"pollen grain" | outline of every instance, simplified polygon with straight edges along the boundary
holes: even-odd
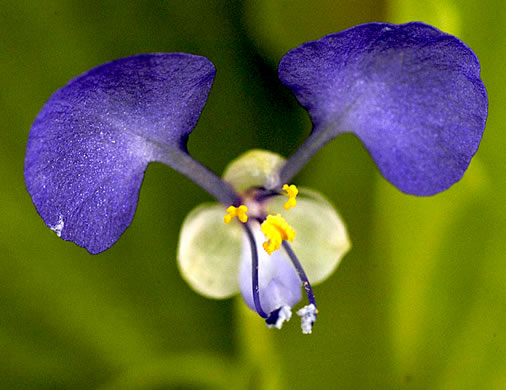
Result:
[[[282,216],[278,214],[279,215],[268,215],[266,219],[262,222],[261,226],[261,230],[264,234],[268,241],[266,241],[262,244],[264,249],[269,255],[276,250],[280,248],[283,240],[287,240],[291,242],[295,239],[296,233],[294,229],[286,222]]]
[[[248,210],[247,206],[243,205],[240,205],[240,206],[236,208],[235,206],[229,206],[226,211],[227,213],[224,217],[224,222],[227,224],[231,222],[234,217],[237,217],[242,223],[246,223],[248,219],[248,217],[246,213]]]
[[[285,202],[283,206],[285,210],[289,210],[291,208],[295,207],[297,203],[296,198],[299,192],[296,186],[292,184],[293,185],[284,184],[282,188],[287,193],[283,195],[285,195],[289,197],[289,199]]]

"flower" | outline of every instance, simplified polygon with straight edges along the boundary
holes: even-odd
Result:
[[[309,304],[299,311],[304,332],[310,332],[317,311],[309,279],[320,281],[329,275],[348,248],[346,231],[336,212],[321,195],[301,189],[299,197],[291,181],[309,159],[329,141],[345,132],[353,133],[362,141],[385,178],[403,192],[415,195],[431,195],[447,189],[461,178],[478,148],[485,126],[488,102],[477,58],[467,46],[456,38],[425,24],[416,22],[402,25],[374,23],[362,25],[306,43],[286,54],[279,64],[279,77],[308,112],[313,122],[312,133],[299,149],[286,160],[266,152],[255,151],[233,162],[222,180],[191,157],[186,149],[186,142],[203,109],[215,75],[214,65],[204,57],[181,53],[143,54],[114,61],[88,71],[54,93],[38,115],[30,131],[25,160],[25,182],[37,210],[47,225],[62,239],[72,241],[95,255],[111,247],[132,221],[144,172],[150,162],[159,161],[184,174],[215,197],[219,204],[199,207],[184,222],[179,249],[179,263],[184,276],[196,290],[210,296],[226,297],[240,290],[246,302],[272,325],[278,326],[291,315],[290,309],[300,298],[300,283],[308,296]],[[339,233],[341,246],[329,248],[317,239],[320,230],[330,235]],[[188,268],[188,254],[196,254],[192,266]],[[263,248],[256,246],[265,240]]]
[[[227,212],[223,221],[224,207],[217,203],[200,205],[189,214],[182,225],[177,256],[179,268],[185,280],[197,291],[205,296],[218,299],[227,298],[240,292],[248,306],[266,319],[267,325],[281,328],[283,322],[291,318],[291,307],[301,300],[301,283],[308,296],[309,305],[302,309],[303,331],[309,334],[317,312],[311,284],[321,283],[334,271],[342,257],[350,248],[350,242],[343,222],[332,206],[321,194],[301,187],[296,206],[287,210],[287,203],[291,206],[299,191],[295,185],[286,186],[290,191],[265,190],[264,184],[284,165],[284,159],[275,153],[261,150],[252,150],[232,161],[224,172],[223,179],[234,187],[244,204]],[[241,207],[248,218],[231,220]]]

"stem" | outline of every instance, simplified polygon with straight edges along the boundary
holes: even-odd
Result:
[[[245,367],[245,373],[242,374],[243,379],[247,379],[247,389],[279,390],[284,388],[285,379],[283,366],[280,355],[280,349],[275,338],[275,332],[267,327],[263,321],[259,321],[257,314],[246,306],[241,297],[235,299],[235,305],[237,317],[237,335],[240,353],[239,360],[239,364]]]
[[[240,366],[236,362],[214,353],[182,353],[180,354],[170,354],[164,357],[125,368],[106,383],[99,387],[100,390],[129,390],[155,388],[205,388],[216,389],[233,388],[245,389],[249,388],[244,384],[244,368]]]

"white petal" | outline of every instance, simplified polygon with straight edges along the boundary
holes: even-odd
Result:
[[[183,277],[193,289],[205,296],[219,299],[229,297],[239,292],[238,280],[239,264],[241,253],[242,228],[236,219],[229,224],[225,224],[223,219],[226,212],[222,205],[210,203],[201,205],[190,212],[183,223],[180,234],[177,258],[180,271]]]
[[[281,214],[296,232],[296,237],[291,246],[306,272],[310,281],[313,285],[323,281],[334,271],[342,258],[351,247],[345,225],[333,206],[318,192],[302,188],[297,199],[297,206],[287,211],[282,207],[288,198],[284,196],[277,196],[270,200],[266,210],[271,214]]]
[[[277,181],[276,175],[285,159],[279,155],[269,151],[257,149],[253,149],[241,155],[230,163],[225,170],[222,178],[231,184],[237,192],[242,192],[253,187],[267,185],[271,181]]]

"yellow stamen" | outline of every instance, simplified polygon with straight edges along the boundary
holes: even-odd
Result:
[[[296,198],[297,195],[299,191],[298,190],[296,186],[292,184],[293,185],[283,184],[285,185],[281,188],[288,193],[284,194],[285,195],[289,197],[289,199],[285,202],[283,206],[285,210],[289,210],[290,208],[295,207],[297,203]]]
[[[226,211],[227,213],[224,217],[224,222],[227,224],[231,222],[234,217],[237,217],[242,223],[246,223],[249,217],[245,214],[248,210],[247,206],[243,205],[241,205],[237,208],[233,206],[228,207]]]
[[[261,230],[264,234],[268,241],[263,243],[263,248],[269,255],[276,250],[279,249],[283,240],[287,240],[291,242],[295,239],[296,233],[292,227],[286,222],[282,216],[278,214],[279,215],[268,215],[266,219],[262,222],[261,226]]]

